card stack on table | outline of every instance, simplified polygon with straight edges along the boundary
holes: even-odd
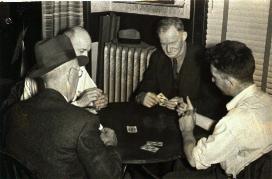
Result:
[[[127,132],[130,133],[137,133],[138,132],[137,127],[138,126],[126,126]]]
[[[141,146],[140,148],[143,150],[149,151],[155,153],[161,148],[159,147],[163,147],[163,142],[159,141],[147,141],[145,145]]]

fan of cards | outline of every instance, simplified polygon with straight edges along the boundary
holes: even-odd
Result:
[[[163,146],[163,142],[157,141],[147,141],[146,144],[140,147],[143,151],[144,150],[151,152],[156,153],[160,148],[161,147]]]
[[[165,103],[165,102],[169,100],[168,99],[163,93],[159,93],[157,96],[158,99],[159,97],[159,105],[162,106],[166,106]]]

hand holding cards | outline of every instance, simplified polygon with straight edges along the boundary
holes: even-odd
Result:
[[[85,90],[77,96],[76,100],[77,104],[77,106],[82,107],[93,107],[94,103],[98,98],[98,97],[102,95],[102,90],[99,89],[95,87],[93,88],[89,88]]]
[[[159,105],[167,108],[171,110],[175,110],[179,104],[183,103],[183,99],[182,98],[177,96],[170,99],[167,98],[163,93],[159,93],[157,96],[157,97],[159,100]]]
[[[163,142],[159,141],[147,141],[145,145],[141,146],[140,149],[155,153],[163,146]]]
[[[186,101],[187,99],[187,109],[183,116],[179,118],[179,126],[181,131],[193,131],[194,127],[195,127],[196,121],[195,109],[192,104],[188,96],[187,95]]]
[[[165,104],[167,100],[168,102],[168,98],[162,93],[159,93],[157,96],[158,99],[159,97],[159,105],[162,106],[167,106]]]
[[[105,128],[101,125],[100,127],[99,125],[99,129],[101,133],[100,134],[100,138],[106,146],[117,146],[117,138],[115,133],[114,130],[106,127]]]

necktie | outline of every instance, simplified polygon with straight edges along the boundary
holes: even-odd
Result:
[[[173,63],[173,67],[172,65],[173,69],[173,76],[175,80],[176,80],[178,76],[177,69],[177,59],[175,58],[172,59]]]

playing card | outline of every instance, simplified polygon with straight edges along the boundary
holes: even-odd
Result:
[[[162,93],[160,93],[156,96],[158,97],[160,102],[159,103],[160,106],[165,106],[165,102],[169,99]]]
[[[128,134],[129,133],[137,133],[138,131],[137,130],[137,126],[126,126]]]
[[[146,145],[148,145],[154,146],[161,147],[163,146],[163,142],[157,141],[148,141],[147,140]]]
[[[100,132],[103,128],[102,124],[100,124],[99,128]]]
[[[144,145],[140,147],[143,151],[144,150],[149,151],[154,153],[158,151],[159,149],[160,148],[150,145]]]

